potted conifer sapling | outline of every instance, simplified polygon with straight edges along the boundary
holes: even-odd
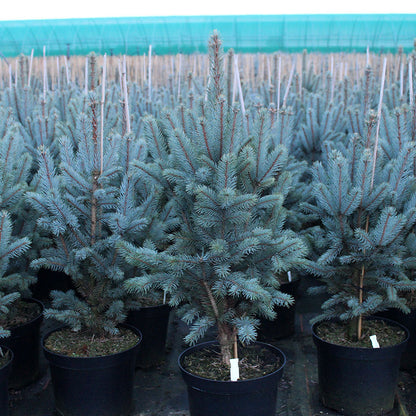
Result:
[[[38,223],[53,239],[54,245],[42,251],[40,258],[32,262],[33,267],[43,267],[62,271],[70,276],[76,289],[65,292],[52,291],[52,307],[45,310],[45,316],[62,322],[65,326],[45,335],[43,342],[44,353],[50,364],[56,409],[64,416],[86,414],[100,416],[112,416],[125,415],[131,410],[135,360],[141,337],[140,332],[134,328],[122,324],[127,315],[122,284],[124,278],[123,263],[115,248],[115,240],[110,225],[115,212],[116,200],[122,191],[120,187],[122,172],[119,162],[120,135],[99,143],[97,92],[92,87],[88,97],[90,106],[87,112],[80,115],[77,121],[78,141],[76,148],[68,138],[62,137],[59,141],[60,166],[56,166],[47,148],[39,148],[39,177],[41,182],[37,192],[27,193],[28,202],[40,213]],[[140,229],[143,224],[139,220],[135,228]]]
[[[12,259],[20,256],[28,250],[30,245],[30,240],[26,238],[17,239],[12,236],[13,226],[9,213],[6,211],[0,211],[0,265],[1,269],[0,280],[0,379],[0,411],[2,415],[8,415],[8,397],[9,377],[11,373],[13,356],[12,350],[6,346],[4,340],[11,336],[11,330],[16,328],[25,316],[22,317],[22,309],[16,308],[16,303],[19,299],[21,294],[16,287],[15,282],[19,280],[19,275],[10,272],[9,266]]]
[[[4,132],[4,136],[0,141],[0,181],[2,185],[0,191],[0,208],[8,212],[10,220],[2,216],[2,220],[5,225],[4,250],[9,243],[10,253],[4,251],[3,276],[0,290],[5,294],[14,293],[20,295],[3,315],[1,326],[2,325],[9,330],[8,336],[4,338],[2,344],[12,349],[14,354],[14,362],[8,385],[15,389],[21,388],[36,380],[40,373],[39,357],[40,335],[40,327],[42,320],[43,303],[31,297],[31,286],[36,280],[34,271],[30,269],[30,260],[36,252],[33,241],[37,240],[33,231],[34,221],[27,221],[27,208],[24,198],[25,192],[28,188],[28,182],[30,178],[32,160],[25,148],[24,140],[18,131],[17,123],[11,122]],[[19,251],[15,250],[14,241],[21,241],[25,256],[19,255]],[[6,234],[11,231],[11,235]]]
[[[348,415],[377,415],[390,411],[393,407],[401,353],[405,346],[408,335],[405,328],[396,323],[370,318],[375,312],[394,307],[408,312],[405,298],[401,294],[415,288],[415,282],[408,278],[404,265],[405,241],[416,219],[414,196],[404,185],[412,177],[410,166],[415,154],[414,142],[403,146],[396,159],[388,162],[381,154],[377,159],[370,145],[377,146],[371,139],[366,142],[357,135],[353,135],[348,145],[343,151],[333,150],[326,163],[316,162],[313,168],[313,188],[314,203],[305,205],[307,210],[318,215],[322,222],[321,230],[315,234],[318,243],[326,249],[310,269],[326,284],[315,289],[320,291],[325,290],[330,298],[322,304],[322,314],[314,319],[313,334],[318,353],[319,382],[321,399],[326,406]]]
[[[119,243],[119,250],[129,263],[140,267],[147,266],[147,272],[126,281],[126,289],[133,293],[141,293],[153,287],[164,288],[169,294],[170,305],[177,307],[181,318],[191,326],[185,341],[192,345],[202,338],[209,328],[215,327],[218,340],[192,346],[180,355],[179,365],[187,387],[191,415],[245,415],[270,416],[275,414],[277,387],[285,362],[284,354],[274,346],[261,343],[248,344],[256,339],[257,315],[274,318],[274,305],[290,305],[294,299],[280,291],[275,273],[299,266],[305,254],[305,247],[301,240],[284,227],[282,202],[284,198],[279,190],[283,185],[276,177],[287,154],[284,146],[274,147],[267,134],[261,133],[268,120],[263,112],[256,121],[254,131],[249,135],[243,127],[242,111],[230,105],[223,94],[222,46],[218,35],[215,31],[209,43],[210,79],[206,102],[203,98],[192,109],[181,106],[175,111],[166,112],[161,121],[163,126],[156,136],[166,136],[170,157],[170,166],[162,171],[172,189],[172,200],[180,226],[171,232],[171,244],[162,252],[148,246],[137,247],[127,242]],[[251,358],[260,363],[260,373],[248,374],[244,365]],[[233,368],[239,359],[239,382]]]

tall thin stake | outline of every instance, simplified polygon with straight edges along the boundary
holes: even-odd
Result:
[[[126,134],[130,134],[131,130],[130,125],[129,102],[128,97],[127,82],[127,78],[126,57],[124,54],[123,61],[123,92],[125,104],[125,108],[126,128]]]
[[[245,107],[243,95],[240,78],[238,64],[238,59],[236,59],[237,56],[235,56],[234,62],[235,66],[236,73],[237,79],[237,85],[239,92],[239,94],[240,104],[243,116],[245,115]]]
[[[413,78],[412,71],[413,73],[412,66],[412,61],[410,58],[408,65],[409,70],[408,70],[409,88],[409,102],[410,106],[412,106],[414,97],[413,96]]]
[[[31,78],[33,63],[34,50],[32,47],[31,54],[29,64],[28,79],[28,83],[27,84],[29,88],[31,83]]]
[[[103,153],[104,131],[104,108],[105,100],[106,78],[106,54],[104,54],[103,63],[102,85],[101,100],[101,119],[100,140],[100,173],[102,176],[103,170]]]
[[[282,107],[285,107],[286,105],[286,101],[288,96],[294,73],[296,64],[296,62],[297,61],[293,60],[292,67],[290,73],[289,78],[286,89],[284,97]]]
[[[278,73],[277,92],[277,108],[278,112],[280,108],[280,102],[281,84],[281,63],[282,65],[281,59],[281,55],[279,55],[278,60]]]
[[[86,57],[85,60],[85,78],[84,76],[85,80],[85,94],[89,93],[88,92],[88,57]]]
[[[384,87],[386,72],[387,59],[384,57],[382,77],[381,81],[380,94],[378,106],[377,117],[376,134],[374,146],[373,157],[372,173],[371,178],[370,190],[372,190],[374,185],[375,168],[376,166],[377,154],[379,135],[380,122],[381,118],[382,104],[384,91]],[[363,302],[364,278],[365,274],[365,267],[363,264],[362,267],[359,285],[359,303],[362,304]],[[358,319],[358,323],[357,332],[358,339],[361,339],[362,333],[362,315],[360,315]],[[365,231],[368,232],[369,224],[369,216],[367,216],[366,223]]]
[[[148,96],[149,100],[151,99],[152,91],[152,45],[149,45],[149,50],[148,55],[149,59],[148,66]]]

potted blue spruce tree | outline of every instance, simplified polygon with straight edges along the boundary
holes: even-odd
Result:
[[[4,338],[2,344],[12,349],[14,354],[14,362],[9,382],[9,386],[15,389],[21,388],[33,382],[39,375],[40,367],[39,362],[40,328],[42,320],[43,303],[31,297],[31,285],[36,281],[35,272],[30,269],[30,260],[37,253],[33,246],[33,242],[39,240],[35,234],[34,229],[35,221],[28,220],[28,212],[24,197],[31,174],[32,159],[25,148],[25,143],[19,132],[18,124],[11,117],[0,141],[0,209],[8,212],[13,223],[13,230],[12,237],[23,241],[30,240],[32,244],[26,248],[25,256],[9,256],[7,264],[9,278],[3,281],[1,289],[7,293],[18,293],[19,297],[10,307],[8,313],[3,316],[2,325],[10,330],[8,336]]]
[[[393,408],[400,358],[408,337],[406,329],[395,322],[370,317],[380,310],[395,308],[409,312],[404,293],[415,289],[415,282],[410,280],[406,272],[405,249],[406,240],[416,220],[415,189],[410,186],[415,181],[412,164],[415,156],[415,145],[411,142],[402,145],[395,158],[388,159],[380,147],[378,154],[373,150],[377,145],[374,135],[376,117],[372,116],[367,122],[369,134],[365,140],[357,134],[352,135],[346,147],[339,143],[338,149],[331,152],[326,163],[316,162],[313,167],[313,191],[314,201],[304,205],[307,210],[319,216],[322,224],[315,234],[316,243],[325,249],[310,270],[326,284],[316,289],[326,291],[328,298],[322,305],[322,313],[314,319],[313,334],[318,353],[318,360],[320,395],[324,405],[347,415],[377,415],[388,412]]]
[[[54,245],[41,251],[41,257],[31,262],[34,268],[44,267],[64,272],[71,277],[75,290],[51,292],[52,306],[46,309],[44,315],[65,325],[45,335],[43,342],[44,353],[50,364],[56,409],[64,416],[85,414],[100,416],[113,416],[126,414],[131,411],[135,360],[141,337],[139,330],[122,324],[126,317],[125,294],[122,285],[124,278],[123,262],[115,248],[116,239],[110,227],[116,215],[117,198],[123,199],[124,188],[120,185],[125,171],[120,161],[124,156],[122,138],[117,133],[100,142],[100,130],[98,120],[98,94],[92,87],[88,94],[89,109],[79,115],[76,126],[78,142],[75,147],[69,138],[61,137],[59,141],[59,165],[56,165],[48,149],[39,147],[39,184],[37,192],[27,192],[27,200],[39,214],[38,225],[51,236]],[[145,222],[138,218],[131,231],[140,230]],[[95,64],[94,56],[90,56],[91,64]],[[93,78],[90,85],[96,85]]]
[[[124,242],[128,242],[137,246],[147,245],[159,251],[169,246],[169,232],[179,223],[175,215],[174,204],[170,197],[169,185],[162,175],[163,169],[169,161],[169,156],[162,136],[154,137],[159,131],[156,120],[147,115],[143,119],[143,129],[146,142],[140,139],[136,142],[142,144],[140,152],[136,152],[137,157],[130,163],[125,179],[126,183],[125,199],[119,200],[117,209],[118,215],[117,220],[112,228],[115,235]],[[168,302],[166,290],[161,287],[157,287],[152,290],[148,290],[139,294],[127,293],[126,304],[129,310],[126,322],[136,327],[142,332],[143,338],[136,362],[136,366],[140,368],[149,368],[160,364],[165,358],[166,343],[171,307]],[[126,269],[125,276],[131,278],[142,272],[146,272],[147,266],[134,265]],[[132,226],[139,218],[146,220],[146,225],[139,231],[132,232]]]
[[[224,93],[223,52],[218,32],[214,32],[209,41],[210,81],[206,98],[202,97],[192,108],[180,107],[163,115],[156,137],[165,138],[169,155],[169,164],[163,171],[163,180],[167,180],[179,226],[170,233],[170,244],[162,252],[149,245],[139,247],[127,242],[120,242],[117,247],[129,263],[147,269],[142,274],[126,281],[126,289],[133,293],[141,293],[156,287],[168,291],[170,304],[176,307],[183,320],[189,324],[191,330],[184,340],[192,345],[202,338],[212,326],[217,330],[217,341],[195,345],[183,352],[179,358],[179,365],[188,389],[189,404],[191,415],[245,415],[270,416],[275,414],[277,387],[285,362],[284,354],[275,347],[261,343],[249,344],[256,339],[257,316],[274,318],[274,305],[290,305],[293,301],[290,295],[280,292],[276,273],[300,266],[306,253],[305,245],[293,232],[285,229],[283,204],[286,186],[290,184],[290,175],[279,172],[288,154],[284,146],[275,147],[264,131],[269,120],[267,110],[260,111],[250,133],[243,126],[242,110],[228,103]],[[261,373],[247,374],[244,364],[251,357],[260,362]],[[240,381],[230,381],[230,363],[233,367],[236,358],[240,358]],[[146,180],[162,181],[150,172]]]
[[[381,141],[387,160],[393,160],[397,158],[404,144],[414,141],[416,132],[412,124],[414,108],[403,105],[400,108],[394,108],[391,112],[384,108],[382,113],[384,121],[380,127],[381,135]],[[416,291],[412,290],[403,294],[403,296],[406,300],[406,304],[410,311],[396,308],[390,308],[377,314],[396,321],[407,327],[410,333],[408,342],[401,359],[401,368],[406,369],[411,369],[416,367]],[[413,281],[416,281],[416,242],[415,225],[412,232],[405,239],[406,252],[403,257],[403,265],[409,278]],[[413,158],[413,180],[410,176],[405,186],[406,192],[415,193],[416,182],[414,178],[416,174],[416,159]],[[400,204],[397,209],[402,210],[403,208]],[[398,98],[396,102],[401,102]]]
[[[9,379],[12,367],[13,353],[9,347],[4,345],[4,340],[11,336],[11,330],[22,322],[26,315],[20,309],[16,307],[16,303],[21,296],[19,284],[15,284],[21,280],[20,275],[12,272],[10,265],[13,259],[20,257],[30,248],[30,240],[27,238],[17,238],[13,236],[13,224],[9,213],[4,210],[0,212],[0,411],[2,415],[9,415],[8,397]]]

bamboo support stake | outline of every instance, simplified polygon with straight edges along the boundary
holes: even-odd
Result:
[[[239,92],[239,94],[240,104],[243,116],[245,115],[245,108],[243,95],[240,78],[238,65],[238,61],[235,56],[234,62],[235,66],[236,73],[237,79],[237,85]]]
[[[179,60],[178,67],[178,81],[177,79],[178,87],[178,96],[177,94],[178,99],[180,98],[181,88],[181,78],[182,64],[182,60],[180,52],[178,55],[178,62]]]
[[[124,54],[123,63],[123,92],[125,104],[125,109],[126,129],[126,133],[129,134],[131,133],[130,121],[129,107],[128,92],[127,87],[126,58]]]
[[[152,45],[149,45],[149,50],[148,55],[149,59],[148,66],[148,96],[149,100],[151,100],[152,90]]]
[[[282,68],[281,55],[279,55],[278,60],[278,73],[277,92],[277,108],[278,112],[280,108],[280,103],[281,85],[281,70]]]
[[[27,86],[30,87],[31,83],[31,78],[33,63],[34,50],[32,47],[30,59],[29,61],[29,65],[28,78]]]
[[[289,78],[286,89],[285,94],[283,100],[282,107],[285,107],[286,105],[286,101],[288,96],[294,73],[296,64],[295,59],[292,64],[292,67],[290,73]]]
[[[232,103],[234,103],[236,99],[237,85],[237,72],[236,65],[234,65],[233,89],[232,96]],[[238,55],[235,55],[235,60],[238,64]]]
[[[409,88],[409,102],[410,106],[412,106],[414,97],[413,96],[413,76],[412,71],[413,73],[412,66],[412,61],[410,58],[408,65],[408,70]]]
[[[400,96],[402,99],[404,92],[404,65],[402,61],[400,64]]]
[[[383,65],[383,69],[381,83],[377,115],[376,135],[375,139],[373,155],[373,161],[371,179],[370,190],[372,190],[374,185],[375,167],[376,167],[377,153],[379,136],[379,132],[381,116],[384,88],[386,73],[387,58],[384,58]],[[359,285],[359,303],[362,304],[363,302],[364,276],[365,276],[365,267],[363,264],[362,267]],[[362,315],[360,315],[358,319],[358,324],[357,333],[358,339],[361,339],[362,333]],[[369,216],[367,216],[365,230],[367,234],[369,225]]]
[[[84,86],[85,90],[85,94],[89,93],[88,92],[88,55],[85,59],[85,73],[84,77],[85,79],[85,84]]]
[[[15,63],[15,81],[14,79],[15,88],[17,88],[18,84],[18,61],[16,58]]]
[[[46,98],[47,80],[47,74],[46,55],[46,48],[47,47],[43,46],[43,100],[45,104],[46,102]]]
[[[106,79],[106,54],[104,54],[103,61],[102,87],[101,98],[101,119],[100,140],[100,173],[102,176],[103,170],[103,149],[104,143],[103,145],[104,139],[104,107],[105,101]]]
[[[70,82],[69,67],[67,58],[64,54],[64,59],[66,75],[67,83],[69,86]]]
[[[144,88],[144,85],[147,77],[146,76],[146,55],[144,52],[143,56],[143,60],[142,75],[142,88]]]

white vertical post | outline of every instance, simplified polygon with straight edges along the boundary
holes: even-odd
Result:
[[[84,86],[85,90],[85,94],[89,93],[88,92],[88,55],[85,60],[85,76],[84,74],[85,80],[85,84]]]
[[[278,64],[278,76],[277,95],[277,109],[279,112],[280,106],[280,102],[281,84],[281,56],[279,53]]]
[[[102,175],[103,171],[103,153],[104,131],[104,108],[105,100],[106,78],[106,53],[104,54],[103,63],[102,83],[101,100],[101,120],[100,141],[100,172]]]
[[[245,106],[244,101],[241,84],[239,73],[238,63],[238,59],[236,59],[236,55],[235,54],[234,61],[237,79],[237,87],[238,85],[240,104],[243,116],[245,115]]]
[[[152,55],[152,45],[149,45],[149,50],[148,54],[149,58],[148,69],[148,96],[149,100],[151,99],[152,81],[152,65],[151,61]]]
[[[373,157],[373,161],[371,181],[371,189],[373,188],[375,172],[376,161],[377,157],[378,142],[379,136],[380,121],[381,117],[382,105],[384,89],[385,78],[386,74],[386,68],[387,60],[388,59],[384,58],[383,67],[382,77],[381,81],[380,94],[377,115],[376,136],[374,146]]]
[[[44,102],[46,102],[46,98],[47,82],[47,74],[46,55],[46,46],[43,46],[43,98]]]
[[[59,56],[56,57],[57,71],[57,82],[58,90],[60,90],[60,69]]]
[[[32,47],[31,54],[29,64],[28,79],[28,83],[27,84],[29,88],[31,84],[31,78],[33,63],[34,50]]]
[[[129,103],[128,97],[127,82],[127,72],[126,61],[126,57],[124,54],[123,61],[123,89],[125,105],[126,126],[127,135],[128,134],[130,134],[131,130],[130,124]]]
[[[400,67],[400,97],[403,97],[404,91],[404,66],[403,62],[401,62]]]
[[[292,66],[290,73],[288,82],[283,100],[282,107],[285,107],[286,105],[286,101],[288,96],[294,73],[296,64],[295,61],[293,61]]]
[[[412,65],[412,61],[410,58],[408,65],[408,70],[409,88],[409,102],[412,107],[413,104],[413,76],[412,71],[413,73]]]

